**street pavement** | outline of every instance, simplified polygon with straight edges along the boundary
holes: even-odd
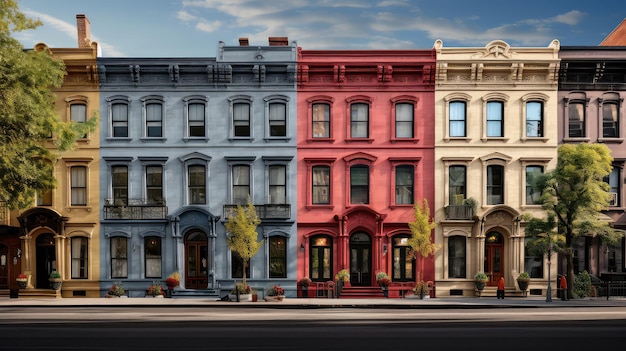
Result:
[[[116,298],[0,298],[0,307],[18,306],[23,307],[60,307],[64,306],[73,307],[127,307],[131,306],[142,307],[223,307],[296,309],[301,308],[386,308],[390,309],[409,308],[432,309],[466,309],[489,308],[539,308],[546,307],[550,308],[565,307],[626,307],[626,298],[621,297],[601,298],[589,298],[563,301],[554,297],[551,302],[547,302],[545,296],[529,296],[500,299],[493,297],[444,297],[420,299],[416,298],[382,298],[374,299],[322,298],[286,298],[280,302],[267,302],[260,299],[256,302],[232,302],[222,301],[212,298],[158,298],[148,297]]]

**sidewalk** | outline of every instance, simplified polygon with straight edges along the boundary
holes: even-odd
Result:
[[[126,307],[130,306],[143,307],[195,307],[218,308],[272,308],[287,309],[310,308],[386,308],[391,309],[406,308],[429,309],[468,309],[491,308],[516,308],[601,307],[626,307],[626,298],[613,297],[608,300],[604,298],[592,298],[564,301],[554,298],[550,302],[546,302],[544,297],[516,297],[500,300],[495,297],[436,298],[419,300],[415,298],[371,299],[336,299],[314,298],[287,298],[280,302],[266,302],[261,300],[257,302],[228,302],[205,298],[70,298],[50,299],[36,298],[0,299],[0,307],[58,307],[62,306],[73,307],[101,307],[105,306],[116,307]]]

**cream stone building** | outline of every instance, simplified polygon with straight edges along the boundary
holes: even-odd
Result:
[[[78,138],[76,147],[72,150],[61,152],[54,166],[54,174],[57,180],[57,187],[50,192],[38,195],[36,205],[19,213],[21,248],[21,268],[30,278],[28,288],[20,290],[20,297],[54,296],[59,297],[100,297],[99,279],[100,250],[99,237],[99,133],[96,131]],[[78,48],[50,48],[44,44],[37,44],[33,50],[49,52],[53,57],[63,60],[66,66],[66,74],[62,86],[53,91],[56,96],[56,108],[62,121],[82,123],[96,114],[99,108],[99,93],[96,62],[98,46],[90,40],[88,19],[83,15],[77,15]],[[51,271],[58,271],[61,275],[62,285],[60,290],[53,290],[48,280]],[[55,135],[47,143],[48,147],[54,149]]]
[[[442,40],[436,40],[434,47],[437,53],[435,101],[435,175],[435,189],[434,218],[436,223],[435,242],[442,246],[435,254],[436,296],[471,296],[475,295],[474,274],[484,271],[489,278],[484,294],[494,294],[500,277],[504,277],[507,294],[522,294],[515,280],[522,270],[531,274],[530,294],[545,294],[549,277],[555,288],[556,266],[549,273],[547,255],[532,256],[525,249],[525,240],[523,214],[527,213],[540,217],[545,214],[537,202],[538,195],[532,188],[530,180],[535,172],[544,172],[556,167],[558,142],[557,127],[557,79],[559,64],[559,43],[556,39],[546,47],[512,47],[504,41],[495,40],[482,47],[444,47]]]

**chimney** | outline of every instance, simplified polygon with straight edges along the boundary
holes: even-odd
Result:
[[[269,46],[288,46],[288,37],[269,37]]]
[[[249,46],[249,42],[248,38],[239,38],[239,45],[242,46]]]
[[[83,14],[77,14],[76,17],[77,23],[78,45],[79,48],[89,48],[91,43],[90,38],[90,23],[87,17]]]

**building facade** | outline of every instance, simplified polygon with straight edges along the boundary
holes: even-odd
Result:
[[[622,46],[573,47],[563,46],[558,54],[561,60],[559,75],[558,107],[559,126],[558,130],[560,143],[603,143],[609,148],[614,159],[612,172],[606,180],[611,188],[612,199],[605,214],[614,228],[624,230],[626,226],[624,187],[625,178],[624,169],[626,162],[626,150],[624,146],[626,127],[623,122],[624,118],[623,106],[626,87],[626,47]],[[626,271],[625,262],[624,237],[618,245],[605,245],[598,237],[583,236],[576,239],[572,244],[574,259],[574,273],[585,271],[597,277],[621,275]],[[566,262],[559,260],[559,272],[566,272]]]
[[[438,296],[474,296],[474,275],[479,272],[485,272],[489,278],[488,286],[496,286],[500,278],[504,276],[507,291],[517,291],[515,280],[521,271],[527,271],[532,277],[530,292],[539,294],[546,288],[548,279],[554,282],[556,270],[549,271],[546,258],[533,256],[526,252],[523,214],[531,214],[536,217],[545,216],[530,182],[534,172],[544,172],[556,166],[558,141],[557,124],[557,83],[559,42],[555,40],[547,47],[510,47],[506,42],[495,40],[482,47],[445,47],[439,39],[435,44],[437,55],[437,70],[435,96],[435,218],[437,224],[435,241],[443,248],[436,253],[435,274]]]
[[[18,217],[20,229],[21,247],[21,271],[30,276],[29,287],[19,293],[24,296],[36,296],[54,294],[66,297],[99,297],[100,266],[99,201],[99,148],[100,142],[99,131],[78,137],[76,149],[62,152],[54,166],[54,175],[58,183],[56,188],[49,192],[38,194],[36,206],[21,212]],[[66,75],[61,87],[53,90],[56,97],[56,108],[62,121],[82,123],[92,117],[97,117],[99,106],[98,82],[96,65],[97,43],[90,41],[89,20],[83,15],[77,15],[78,48],[50,48],[43,44],[36,45],[34,50],[47,51],[54,57],[64,61],[66,68]],[[48,279],[51,271],[58,271],[64,280],[60,292],[53,292]],[[47,143],[47,147],[56,151],[54,136]]]
[[[376,287],[376,273],[385,271],[394,282],[415,282],[418,273],[423,273],[422,280],[433,280],[434,268],[432,256],[426,259],[423,266],[418,267],[405,241],[411,234],[407,223],[414,220],[413,205],[423,199],[433,204],[434,108],[434,74],[435,56],[433,50],[386,51],[378,50],[333,51],[301,50],[298,59],[298,241],[298,278],[307,277],[318,283],[333,281],[337,272],[343,269],[349,270],[351,286]]]
[[[182,275],[181,285],[173,292],[178,295],[223,296],[243,277],[242,262],[228,250],[224,223],[240,203],[245,205],[249,195],[263,222],[258,226],[259,238],[265,240],[263,248],[251,261],[246,276],[251,287],[260,290],[273,283],[279,283],[294,294],[296,272],[292,254],[296,252],[295,224],[296,128],[295,61],[297,48],[285,38],[270,38],[269,45],[251,47],[242,39],[239,46],[228,46],[220,42],[217,58],[122,58],[103,58],[98,61],[101,86],[101,192],[102,208],[101,229],[102,293],[119,280],[134,296],[141,296],[153,281],[161,283],[173,272],[178,271]]]

